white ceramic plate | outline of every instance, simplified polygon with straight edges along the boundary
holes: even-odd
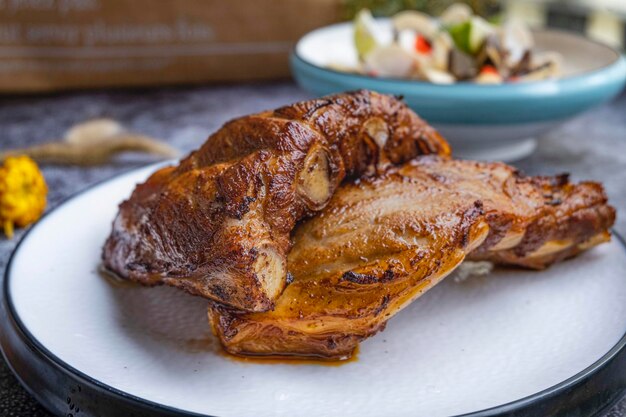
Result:
[[[222,355],[206,323],[206,302],[173,289],[113,285],[98,274],[100,251],[119,203],[154,170],[152,166],[117,177],[75,197],[45,217],[24,239],[7,270],[6,294],[11,310],[23,331],[64,369],[148,402],[183,411],[220,416],[445,416],[469,413],[521,400],[560,384],[592,366],[618,344],[626,329],[626,255],[618,240],[543,272],[498,271],[487,277],[460,282],[446,280],[391,320],[385,331],[363,343],[357,360],[341,366],[247,363]]]

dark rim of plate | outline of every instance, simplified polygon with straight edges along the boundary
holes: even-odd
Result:
[[[38,341],[25,326],[16,312],[9,288],[9,282],[11,278],[12,263],[21,246],[26,240],[48,216],[61,208],[68,202],[111,181],[150,167],[158,168],[172,162],[147,165],[143,167],[134,168],[98,182],[64,199],[52,209],[45,213],[40,220],[25,233],[11,255],[5,271],[3,286],[3,296],[8,308],[8,318],[14,321],[21,338],[31,349],[40,354],[49,362],[57,366],[84,383],[90,384],[109,394],[120,398],[136,405],[145,407],[150,410],[188,416],[206,416],[208,415],[187,411],[150,401],[105,384],[76,369],[56,356]],[[566,391],[600,371],[622,351],[626,351],[626,332],[612,348],[594,363],[576,374],[553,386],[523,398],[508,403],[477,411],[451,417],[483,417],[511,413],[518,411],[529,405],[562,393]],[[612,234],[626,252],[626,240],[612,230]],[[14,373],[13,369],[5,354],[4,358]],[[25,387],[30,393],[36,397],[29,387]]]

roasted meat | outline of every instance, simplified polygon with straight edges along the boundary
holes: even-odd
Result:
[[[249,355],[313,356],[333,359],[349,357],[359,342],[381,330],[392,316],[447,275],[467,257],[534,268],[540,268],[608,239],[608,228],[613,224],[615,214],[599,184],[586,182],[575,185],[568,182],[566,177],[525,177],[506,164],[457,161],[444,157],[421,157],[399,167],[389,167],[377,176],[341,186],[323,211],[297,227],[287,266],[294,279],[278,299],[274,310],[261,313],[246,313],[215,304],[208,309],[210,322],[226,350],[234,354]]]
[[[490,232],[485,242],[468,257],[473,260],[487,260],[498,264],[518,266],[535,269],[542,269],[553,263],[575,255],[581,251],[610,239],[609,229],[615,221],[615,209],[610,206],[602,185],[595,182],[586,181],[576,184],[570,182],[567,175],[528,177],[504,163],[490,163],[454,160],[448,158],[422,157],[410,162],[411,167],[403,170],[412,176],[425,175],[443,182],[449,187],[470,195],[483,203]]]
[[[175,167],[162,168],[135,189],[130,198],[122,203],[103,251],[103,266],[121,277],[148,285],[167,284],[210,299],[209,320],[225,348],[231,353],[249,355],[313,356],[333,359],[349,357],[359,342],[384,328],[391,317],[454,270],[465,259],[540,269],[611,238],[608,231],[616,216],[599,183],[571,184],[566,176],[526,177],[505,164],[452,160],[447,142],[396,98],[363,90],[312,100],[231,121],[210,137],[205,144]]]
[[[416,156],[424,154],[448,155],[450,151],[446,142],[397,98],[366,91],[358,91],[304,102],[231,121],[210,137],[205,144],[175,167],[163,168],[137,187],[129,199],[122,203],[103,251],[103,265],[118,276],[148,285],[167,284],[236,308],[251,311],[270,310],[287,283],[287,254],[291,248],[290,234],[298,221],[323,209],[343,179],[374,175],[389,165],[403,163]]]

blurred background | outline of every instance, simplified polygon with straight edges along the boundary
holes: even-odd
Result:
[[[370,8],[375,16],[388,16],[405,9],[416,9],[437,15],[454,1],[448,0],[244,0],[233,1],[207,0],[0,0],[0,93],[18,93],[90,88],[166,85],[285,78],[289,76],[288,54],[299,37],[317,27],[352,18],[357,11],[365,7]],[[548,26],[579,32],[616,47],[623,48],[626,43],[626,0],[474,0],[467,3],[478,13],[492,20],[514,17],[537,27]]]

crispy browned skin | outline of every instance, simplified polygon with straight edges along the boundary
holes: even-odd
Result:
[[[274,311],[246,314],[215,305],[209,309],[210,319],[225,348],[231,353],[249,355],[290,355],[347,358],[359,341],[380,331],[388,319],[408,303],[437,283],[463,261],[467,253],[482,243],[488,232],[480,203],[432,180],[418,180],[396,173],[388,173],[381,178],[364,180],[359,183],[341,186],[326,209],[297,228],[294,238],[295,244],[288,258],[289,269],[294,279],[278,300]]]
[[[287,254],[290,248],[290,233],[299,219],[323,209],[344,178],[373,174],[390,164],[402,163],[418,155],[431,153],[449,155],[447,142],[395,97],[364,91],[358,91],[304,102],[231,121],[210,137],[205,144],[175,167],[161,169],[136,188],[131,197],[122,204],[103,252],[103,266],[122,277],[148,285],[164,284],[171,285],[237,308],[252,311],[270,310],[287,281]]]
[[[277,302],[275,310],[263,313],[243,313],[215,305],[209,308],[209,320],[227,352],[244,355],[314,356],[332,359],[349,357],[358,342],[382,329],[389,318],[448,274],[471,252],[470,258],[538,268],[608,239],[608,229],[614,222],[614,209],[609,206],[601,186],[590,182],[573,185],[563,177],[524,177],[508,165],[423,157],[390,171],[380,178],[340,187],[326,209],[296,229],[294,246],[289,256],[289,269],[294,279]],[[552,248],[547,256],[541,251]]]
[[[416,169],[411,175],[427,175],[457,190],[467,193],[482,202],[490,229],[488,239],[468,258],[474,260],[488,260],[499,264],[520,266],[535,269],[542,269],[553,263],[575,255],[581,251],[610,239],[609,229],[615,221],[615,209],[609,205],[607,197],[601,184],[587,181],[576,184],[569,182],[567,175],[528,177],[504,163],[488,163],[454,160],[436,157],[423,157],[409,163]]]

